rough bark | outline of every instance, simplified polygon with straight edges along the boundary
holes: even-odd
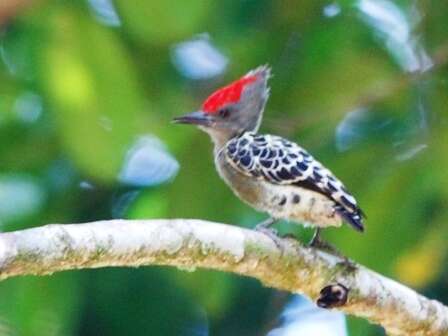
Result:
[[[285,239],[275,242],[266,234],[233,226],[199,220],[172,219],[168,220],[116,220],[95,222],[83,224],[53,225],[13,232],[0,234],[0,280],[22,275],[43,275],[64,270],[116,266],[168,265],[183,268],[205,268],[240,274],[258,279],[266,286],[306,295],[315,301],[329,300],[328,293],[340,293],[340,289],[347,289],[347,296],[338,301],[331,301],[335,297],[330,297],[330,305],[346,313],[361,317],[383,326],[390,335],[448,335],[448,308],[435,300],[431,300],[396,282],[358,265],[354,268],[344,266],[338,258],[318,250],[305,247],[290,239]]]

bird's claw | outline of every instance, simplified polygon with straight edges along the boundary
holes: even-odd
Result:
[[[347,272],[352,272],[356,270],[357,270],[357,266],[355,262],[348,258],[348,257],[341,255],[341,256],[343,259],[344,260],[338,263],[338,264],[345,268]]]
[[[270,229],[270,228],[277,220],[273,218],[269,218],[259,223],[255,226],[255,230],[260,231],[267,229]],[[271,229],[272,230],[276,232],[274,229]]]
[[[320,236],[320,229],[317,229],[315,234],[309,243],[308,242],[308,247],[312,247],[326,252],[331,254],[337,257],[342,259],[343,260],[339,263],[349,271],[353,271],[357,269],[357,267],[355,263],[347,257],[341,253],[338,249],[331,244],[323,240]]]
[[[262,226],[257,226],[256,225],[255,230],[264,234],[270,238],[280,250],[283,250],[283,243],[281,237],[278,236],[278,233],[276,229],[264,227]]]

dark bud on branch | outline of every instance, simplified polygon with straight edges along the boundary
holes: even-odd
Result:
[[[343,306],[347,301],[349,289],[343,285],[338,283],[334,284],[324,287],[320,292],[320,296],[317,300],[317,304],[319,307],[328,309],[331,308]]]

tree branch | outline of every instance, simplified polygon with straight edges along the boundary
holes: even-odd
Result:
[[[174,219],[170,220],[116,220],[95,222],[83,224],[51,225],[14,232],[0,234],[0,280],[21,275],[42,275],[64,270],[118,266],[163,265],[191,268],[200,267],[235,273],[255,278],[270,287],[304,294],[326,306],[337,306],[342,311],[382,325],[390,335],[448,335],[448,308],[436,301],[427,299],[407,287],[360,266],[353,269],[341,264],[338,258],[314,249],[305,247],[290,239],[275,242],[262,233],[233,226],[197,220]],[[341,291],[349,296],[334,300]]]

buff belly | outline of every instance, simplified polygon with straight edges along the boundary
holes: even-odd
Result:
[[[273,217],[298,222],[306,226],[315,226],[319,227],[338,226],[342,225],[342,220],[334,210],[334,202],[322,195],[316,192],[293,186],[288,186],[274,185],[264,182],[263,190],[260,194],[257,204],[251,204],[258,209],[266,211]],[[244,198],[243,194],[238,197]]]

